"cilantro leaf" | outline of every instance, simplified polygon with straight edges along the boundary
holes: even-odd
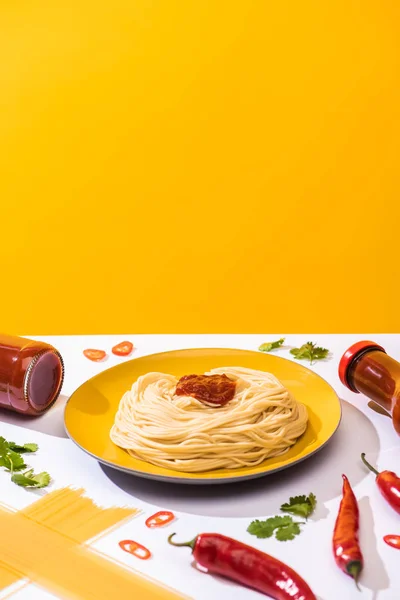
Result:
[[[328,356],[329,350],[321,347],[317,347],[315,343],[311,342],[306,342],[308,343],[304,344],[299,348],[294,348],[289,351],[297,360],[309,360],[311,365],[317,360],[322,360]]]
[[[35,475],[33,475],[32,479],[36,482],[36,486],[34,487],[41,488],[45,487],[50,484],[51,479],[50,474],[46,472],[42,472]]]
[[[18,485],[24,487],[29,487],[42,488],[47,486],[50,482],[50,476],[47,472],[43,472],[35,474],[32,468],[24,473],[17,473],[12,475],[11,480]]]
[[[8,447],[15,452],[22,453],[29,453],[36,452],[38,449],[38,445],[35,443],[29,443],[22,445],[16,444],[15,442],[9,441],[8,443]]]
[[[0,457],[0,466],[1,466],[12,472],[20,470],[26,468],[26,465],[21,455],[10,450],[5,454]]]
[[[310,503],[312,510],[310,514],[315,510],[317,504],[317,500],[315,495],[312,493],[310,493],[307,499],[308,502]]]
[[[0,437],[0,456],[2,456],[7,453],[8,449],[8,444],[4,437]]]
[[[35,485],[35,482],[33,482],[32,478],[26,476],[26,474],[20,473],[15,473],[11,478],[12,481],[18,485],[21,486],[25,487]]]
[[[15,471],[20,470],[26,467],[24,460],[20,454],[10,449],[7,441],[2,437],[0,437],[0,466],[5,468],[12,472]]]
[[[316,504],[316,497],[314,494],[310,493],[308,497],[304,495],[299,496],[291,497],[289,503],[285,503],[281,505],[280,510],[284,512],[288,512],[294,515],[306,518],[312,514],[315,508]]]
[[[287,539],[291,539],[300,532],[299,524],[293,521],[292,517],[288,515],[283,516],[277,516],[269,518],[263,521],[257,520],[251,522],[247,530],[251,534],[261,539],[271,537],[276,531],[276,538],[284,541]],[[293,535],[293,537],[288,537],[289,535]],[[286,533],[283,532],[287,529]]]
[[[247,530],[251,535],[255,535],[256,537],[261,539],[264,538],[268,538],[272,536],[275,529],[269,525],[266,521],[255,520],[250,523]]]
[[[267,342],[259,346],[258,350],[262,352],[270,352],[271,350],[279,348],[284,343],[285,339],[286,338],[282,338],[273,342]]]
[[[300,528],[299,523],[295,522],[290,523],[292,524],[279,528],[276,532],[276,537],[279,541],[283,541],[294,540],[295,536],[300,534],[301,532]]]

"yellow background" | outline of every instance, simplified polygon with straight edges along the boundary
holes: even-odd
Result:
[[[399,276],[400,4],[392,0],[281,1],[162,0],[35,0],[2,0],[0,10],[0,54],[1,330],[23,334],[126,332],[399,331]]]

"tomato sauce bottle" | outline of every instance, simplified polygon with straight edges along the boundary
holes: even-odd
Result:
[[[49,344],[11,335],[0,334],[0,407],[28,415],[39,415],[46,411],[56,400],[61,390],[64,376],[64,367],[61,355],[54,347]]]
[[[355,393],[362,393],[386,410],[392,417],[394,429],[400,436],[400,363],[387,355],[383,347],[371,341],[360,341],[346,350],[339,363],[339,377],[343,384]]]

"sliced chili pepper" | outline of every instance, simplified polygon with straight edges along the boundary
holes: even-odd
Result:
[[[151,556],[151,552],[147,548],[140,544],[132,540],[124,540],[119,542],[120,548],[126,552],[129,553],[142,560],[148,560]]]
[[[171,540],[175,534],[169,535],[168,542],[174,546],[189,546],[197,563],[208,570],[208,572],[221,575],[248,587],[252,588],[277,600],[316,600],[316,597],[306,582],[292,569],[278,560],[252,547],[231,538],[215,533],[203,533],[195,537],[192,541],[183,543],[176,543]]]
[[[394,535],[391,534],[384,536],[383,539],[385,543],[394,548],[400,550],[400,535]]]
[[[126,356],[130,355],[133,349],[133,344],[127,340],[116,345],[112,348],[112,353],[118,356]]]
[[[106,352],[102,350],[94,349],[85,349],[83,352],[86,358],[95,362],[98,362],[103,360],[106,356]]]
[[[343,482],[343,495],[336,522],[333,537],[333,550],[336,563],[342,571],[352,577],[358,588],[358,579],[363,567],[363,558],[359,544],[358,538],[359,522],[359,510],[357,500],[346,476],[342,474]]]
[[[159,511],[153,515],[148,518],[145,522],[147,527],[152,528],[163,526],[169,523],[175,519],[175,515],[169,511]]]
[[[369,470],[376,474],[376,483],[382,495],[395,511],[400,514],[400,478],[394,472],[386,470],[381,472],[379,472],[366,461],[365,457],[365,453],[361,453],[361,458],[363,462]]]

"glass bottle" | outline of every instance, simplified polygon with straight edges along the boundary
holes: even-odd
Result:
[[[28,415],[39,415],[46,411],[56,400],[60,393],[64,376],[64,367],[61,355],[54,347],[46,343],[15,336],[0,334],[0,407]]]

